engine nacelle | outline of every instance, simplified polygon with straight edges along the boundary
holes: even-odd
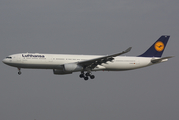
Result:
[[[72,74],[72,72],[63,71],[65,70],[63,69],[53,69],[53,73],[57,75]]]
[[[72,63],[68,63],[70,64],[64,64],[64,71],[68,72],[72,72],[79,71],[83,70],[83,67],[79,65]]]
[[[70,64],[65,64],[59,67],[59,69],[53,69],[53,73],[56,74],[62,75],[67,74],[72,74],[74,72],[83,70],[83,67],[79,65],[72,63],[68,63]]]

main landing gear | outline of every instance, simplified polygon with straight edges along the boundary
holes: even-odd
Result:
[[[91,79],[93,79],[95,78],[94,74],[93,76],[91,72],[87,72],[86,75],[84,72],[80,72],[82,73],[78,76],[81,78],[84,78],[84,80],[88,80],[90,76]]]
[[[21,68],[18,68],[18,74],[21,75],[22,71],[21,73]]]

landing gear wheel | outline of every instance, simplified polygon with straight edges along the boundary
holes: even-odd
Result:
[[[18,74],[21,75],[21,68],[17,68],[18,70]]]
[[[90,79],[94,79],[95,77],[96,76],[92,75],[91,71],[87,71],[85,74],[84,71],[81,71],[81,74],[79,76],[80,78],[84,78],[85,82],[86,81],[90,78]]]
[[[84,75],[89,76],[90,76],[90,72],[89,74],[88,72]]]
[[[84,78],[84,74],[80,74],[79,76],[80,78]]]
[[[84,77],[84,81],[85,79],[87,82],[88,78],[89,77]]]
[[[93,79],[96,77],[93,75],[91,75],[90,78]]]

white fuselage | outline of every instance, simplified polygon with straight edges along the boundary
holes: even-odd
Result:
[[[48,54],[30,53],[19,53],[21,54],[17,54],[11,55],[3,60],[4,63],[11,66],[19,68],[25,68],[44,69],[61,69],[61,66],[65,64],[72,63],[78,63],[78,62],[96,58],[101,57],[100,55],[80,55],[54,54]],[[102,70],[111,71],[118,71],[135,69],[148,66],[154,64],[152,63],[151,62],[152,57],[133,57],[121,56],[117,56],[119,57],[115,57],[113,61],[109,61],[100,65],[99,65],[92,70],[95,71]]]
[[[148,66],[166,61],[174,56],[170,56],[161,58],[162,55],[170,36],[164,35],[166,36],[162,35],[146,52],[136,57],[124,56],[120,56],[128,52],[133,48],[131,47],[121,52],[104,56],[105,55],[83,55],[61,54],[50,54],[28,53],[24,53],[14,54],[9,56],[2,60],[4,61],[2,62],[10,66],[17,67],[18,69],[18,73],[20,76],[21,72],[21,68],[45,69],[52,69],[54,74],[56,75],[60,75],[71,74],[74,72],[82,72],[79,76],[80,78],[84,78],[84,80],[93,79],[95,78],[91,71],[118,71],[131,70]]]

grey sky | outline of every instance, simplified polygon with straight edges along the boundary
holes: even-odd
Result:
[[[17,75],[17,69],[4,65],[1,61],[0,90],[0,119],[5,120],[79,120],[83,119],[86,120],[119,120],[175,120],[179,119],[179,98],[178,94],[179,90],[178,59],[178,45],[179,17],[178,13],[179,9],[179,0],[152,0],[148,1],[138,0],[92,0],[88,1],[82,0],[30,0],[26,1],[22,0],[0,0],[0,60],[11,54],[25,52],[53,53],[78,54],[109,54],[122,51],[131,46],[132,48],[131,52],[126,54],[135,56],[141,54],[147,49],[162,35],[171,35],[170,39],[163,55],[164,56],[174,55],[175,57],[164,63],[149,67],[131,71],[119,72],[93,72],[96,76],[95,80],[84,81],[78,77],[79,73],[74,73],[71,75],[61,76],[53,75],[52,70],[42,70],[22,69],[22,76]]]

